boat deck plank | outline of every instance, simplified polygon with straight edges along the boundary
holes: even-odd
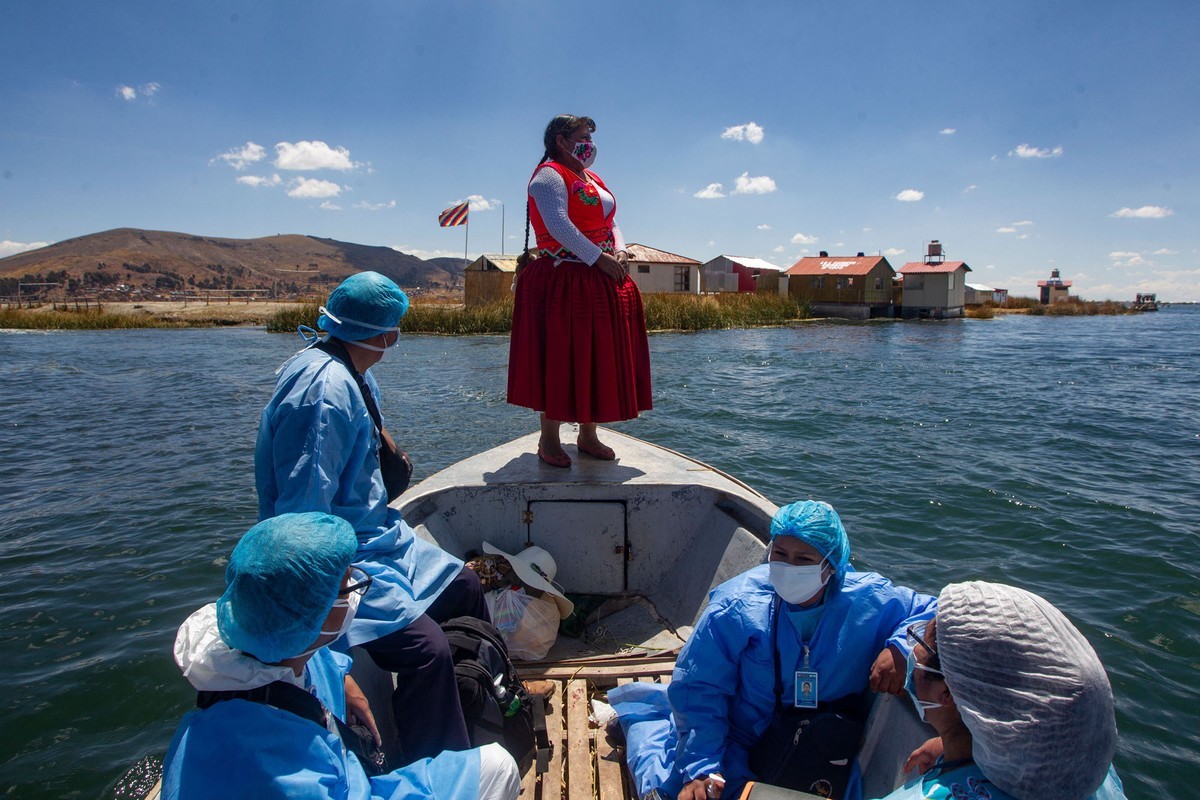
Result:
[[[624,763],[624,749],[610,741],[605,729],[592,727],[589,718],[591,698],[603,700],[607,689],[635,682],[669,683],[674,653],[669,657],[629,657],[587,661],[529,664],[520,667],[524,680],[550,680],[555,685],[546,709],[547,734],[552,747],[548,771],[538,777],[533,766],[523,775],[521,800],[637,800]]]
[[[588,698],[589,692],[586,680],[577,678],[567,682],[566,689],[567,732],[567,800],[591,800],[596,797],[594,786],[588,717]]]

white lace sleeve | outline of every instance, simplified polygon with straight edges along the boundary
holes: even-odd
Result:
[[[621,232],[614,219],[612,227],[614,242],[614,252],[620,252],[624,250],[628,253],[625,241]]]
[[[554,168],[544,168],[537,171],[529,186],[529,193],[535,203],[550,234],[572,253],[585,263],[592,265],[598,260],[602,252],[599,246],[588,240],[570,220],[567,211],[567,186],[561,175]]]

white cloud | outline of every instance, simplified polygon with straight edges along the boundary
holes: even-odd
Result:
[[[1112,266],[1117,267],[1133,267],[1146,265],[1150,263],[1138,252],[1126,251],[1113,251],[1107,255],[1112,262]]]
[[[914,189],[905,189],[897,194],[894,199],[904,202],[914,202],[922,200],[924,197],[924,192]]]
[[[1136,208],[1124,207],[1108,215],[1113,218],[1131,218],[1154,219],[1164,218],[1173,215],[1173,210],[1169,208],[1158,206],[1150,206],[1149,205]]]
[[[996,229],[996,233],[1009,234],[1016,233],[1016,228],[1009,226],[1004,226]]]
[[[757,230],[764,231],[771,230],[772,226],[768,224],[761,224],[757,226]]]
[[[1024,240],[1029,238],[1027,234],[1022,234],[1017,237],[1020,240]]]
[[[51,243],[45,242],[33,242],[25,243],[8,240],[0,240],[0,258],[48,246]]]
[[[151,98],[161,89],[161,85],[156,82],[148,82],[136,88],[122,84],[118,85],[115,90],[115,95],[128,102],[136,101],[140,95],[146,98]]]
[[[973,191],[977,189],[977,187],[974,183],[966,187],[963,191],[963,193],[968,193]]]
[[[774,248],[773,248],[772,252],[778,253],[782,253],[785,249],[783,245],[781,245]]]
[[[1032,220],[1019,220],[1021,221],[1016,221],[1010,224],[1016,227],[1030,226],[1034,224]]]
[[[720,183],[710,183],[706,188],[695,193],[693,196],[700,199],[716,199],[725,197],[723,190],[723,185]]]
[[[404,245],[391,245],[390,248],[399,252],[415,256],[424,260],[442,257],[456,257],[461,259],[463,255],[462,250],[455,251],[438,249],[434,250],[425,250]]]
[[[883,255],[891,257],[896,257],[904,254],[907,251],[904,249],[893,248],[889,248],[883,251]]]
[[[945,128],[938,132],[942,135],[953,135],[957,132],[955,128]]]
[[[739,141],[747,141],[753,144],[760,144],[764,136],[764,129],[752,121],[742,125],[732,126],[725,129],[721,136],[722,139],[727,139]]]
[[[1043,159],[1060,157],[1064,151],[1062,146],[1057,146],[1051,149],[1040,149],[1026,143],[1022,143],[1008,153],[1009,157],[1015,157],[1025,159],[1034,158]]]
[[[261,176],[239,176],[234,180],[239,183],[256,188],[277,186],[282,182],[279,174],[273,174],[270,178]]]
[[[349,149],[340,146],[332,147],[321,141],[301,141],[296,143],[280,142],[275,145],[277,155],[274,163],[277,168],[291,170],[309,170],[328,169],[346,171],[362,166],[351,160]]]
[[[320,209],[331,211],[343,211],[342,207],[330,201],[327,200],[322,202],[319,206]]]
[[[480,195],[470,195],[465,199],[469,204],[469,211],[475,212],[493,210],[501,206],[501,201],[494,199],[489,200]],[[456,205],[464,202],[461,198],[449,205]]]
[[[1179,251],[1171,250],[1166,248],[1162,248],[1151,252],[1154,255],[1177,255]]]
[[[266,154],[265,148],[251,141],[247,141],[245,145],[239,148],[232,148],[227,152],[215,157],[210,163],[220,160],[227,163],[239,171],[249,164],[257,162],[265,158]]]
[[[798,232],[789,240],[794,244],[814,244],[818,241],[818,237]]]
[[[370,203],[365,201],[354,204],[352,208],[370,211],[375,211],[395,208],[397,204],[394,199],[385,203]]]
[[[767,176],[761,176],[751,177],[745,172],[735,180],[735,188],[733,194],[768,194],[776,191],[777,187],[773,179]]]
[[[324,198],[338,196],[341,192],[341,188],[338,184],[328,181],[309,178],[295,178],[290,183],[291,188],[287,192],[288,196],[295,198],[306,199]]]

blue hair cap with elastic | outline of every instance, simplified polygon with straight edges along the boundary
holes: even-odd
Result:
[[[264,663],[275,663],[299,654],[316,640],[339,592],[342,579],[356,552],[357,540],[353,527],[345,520],[327,513],[287,513],[259,522],[241,538],[230,557],[226,572],[227,589],[216,604],[218,630],[222,640],[231,648],[248,653]]]
[[[790,504],[779,509],[773,517],[771,525],[771,537],[790,536],[798,539],[815,548],[834,569],[839,578],[844,574],[850,558],[850,546],[846,531],[836,511],[826,502],[808,500]]]
[[[355,274],[347,278],[333,290],[318,320],[318,328],[336,338],[346,341],[361,341],[398,328],[400,320],[409,308],[409,299],[396,283],[382,274],[368,271]]]

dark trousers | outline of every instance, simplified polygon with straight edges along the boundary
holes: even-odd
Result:
[[[406,764],[448,750],[465,750],[471,748],[460,702],[449,645],[439,626],[441,622],[460,616],[471,616],[490,621],[479,577],[465,566],[423,614],[403,629],[362,645],[379,667],[397,674],[397,686],[392,697],[392,706],[399,734],[402,762]]]

